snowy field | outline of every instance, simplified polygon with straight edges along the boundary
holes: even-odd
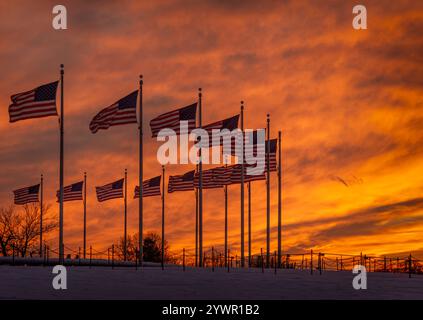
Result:
[[[321,275],[317,272],[311,276],[309,271],[289,270],[281,270],[275,275],[273,270],[265,270],[264,274],[259,270],[233,270],[229,273],[223,269],[216,269],[214,273],[209,269],[194,269],[188,268],[184,273],[182,268],[171,267],[163,271],[156,267],[149,267],[142,270],[131,268],[114,268],[97,267],[90,269],[86,267],[67,267],[67,290],[54,290],[52,286],[52,267],[22,266],[0,266],[0,299],[205,299],[209,300],[224,299],[423,299],[423,276],[414,275],[410,280],[407,274],[368,273],[367,284],[368,290],[354,290],[352,286],[353,273],[347,271],[339,272],[325,272]]]

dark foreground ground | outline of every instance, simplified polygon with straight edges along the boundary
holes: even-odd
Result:
[[[136,270],[132,268],[116,268],[94,267],[90,269],[86,267],[67,267],[67,290],[54,290],[52,286],[53,275],[52,267],[22,266],[0,266],[0,299],[206,299],[211,300],[224,299],[423,299],[423,276],[414,275],[410,280],[406,274],[375,273],[368,273],[367,290],[354,290],[352,286],[353,274],[347,271],[339,272],[325,272],[321,275],[317,273],[310,275],[308,271],[290,270],[281,270],[275,275],[273,270],[266,270],[263,275],[260,270],[233,270],[229,273],[222,269],[216,269],[214,273],[209,269],[188,269],[184,273],[181,268],[172,267],[163,271],[155,266]]]

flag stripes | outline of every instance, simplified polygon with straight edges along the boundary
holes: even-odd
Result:
[[[63,190],[63,201],[83,200],[83,194],[82,196],[83,186],[83,180],[79,182],[75,183],[68,186],[65,186]],[[60,190],[57,190],[56,196],[57,198],[57,202],[61,201],[60,200]]]
[[[96,133],[99,129],[107,129],[111,126],[123,125],[126,124],[137,123],[136,108],[137,103],[138,91],[134,91],[134,92],[119,100],[110,106],[100,111],[92,120],[89,125],[89,127],[92,133]]]
[[[195,170],[192,170],[182,175],[178,175],[172,176],[169,177],[168,188],[168,193],[170,193],[178,191],[189,191],[194,190],[194,180]]]
[[[13,191],[14,195],[14,203],[18,205],[22,205],[33,202],[39,202],[38,196],[40,187],[40,184],[22,188]]]
[[[124,179],[121,179],[114,182],[104,185],[105,186],[96,187],[96,192],[98,201],[101,202],[112,199],[119,198],[123,198],[123,187]]]
[[[180,121],[188,121],[188,134],[195,128],[196,114],[197,106],[197,102],[191,105],[169,112],[165,113],[155,118],[150,121],[150,125],[152,133],[152,137],[157,137],[160,130],[165,129],[171,129],[175,131],[178,136],[180,133]]]
[[[240,115],[239,114],[232,117],[222,120],[203,126],[202,129],[207,131],[209,135],[209,147],[214,146],[222,146],[223,142],[226,137],[231,137],[230,131],[234,130],[234,129],[238,128],[238,124]],[[223,130],[227,128],[226,132],[223,132],[218,135],[213,136],[213,130]],[[230,140],[235,142],[235,137]],[[241,131],[237,134],[241,135]]]
[[[158,196],[162,195],[161,194],[160,186],[161,184],[161,176],[159,176],[143,181],[143,197]],[[139,197],[140,195],[139,186],[136,186],[134,192],[134,199]]]
[[[57,81],[40,86],[32,90],[16,94],[11,96],[11,101],[12,103],[9,107],[9,122],[15,122],[21,120],[52,116],[57,116],[56,101],[56,96],[58,81]]]

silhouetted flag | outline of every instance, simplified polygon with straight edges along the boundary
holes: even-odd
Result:
[[[276,156],[277,150],[277,139],[271,139],[270,141],[269,160],[270,158],[269,164],[270,162],[270,171],[277,171],[277,154]],[[267,140],[266,142],[266,148],[265,146],[266,154],[268,149]]]
[[[83,200],[83,194],[82,196],[83,186],[83,181],[81,181],[67,186],[65,186],[64,189],[63,201]],[[60,200],[60,190],[58,190],[56,194],[57,200],[58,203]]]
[[[105,186],[96,187],[96,192],[98,201],[101,202],[112,199],[119,198],[123,198],[123,189],[124,179],[120,179],[120,180],[104,185]]]
[[[162,195],[161,194],[160,186],[161,184],[161,176],[159,176],[143,181],[143,197],[158,196]],[[134,195],[134,199],[139,197],[139,185],[135,187]]]
[[[150,125],[152,133],[152,137],[157,137],[160,130],[165,129],[171,129],[175,131],[178,136],[180,133],[180,121],[188,121],[188,134],[195,128],[196,117],[197,103],[194,104],[163,114],[155,118],[150,121]]]
[[[213,169],[203,170],[202,173],[202,187],[203,189],[207,189],[222,188],[224,184],[223,184],[221,180],[217,179],[216,180],[217,175],[216,168],[211,168]],[[194,186],[195,188],[199,188],[199,172],[196,172],[194,176]]]
[[[90,123],[89,127],[92,133],[96,133],[99,129],[107,129],[111,126],[123,125],[126,124],[137,123],[136,110],[138,91],[134,91],[134,92],[119,100],[110,106],[102,110],[94,117]]]
[[[194,178],[195,170],[192,170],[182,175],[178,175],[172,176],[169,177],[168,190],[169,194],[170,193],[178,191],[187,191],[194,190]]]
[[[39,184],[28,187],[21,188],[13,191],[14,193],[14,203],[18,205],[22,205],[33,202],[37,202],[39,201],[38,197],[40,186],[40,184]]]
[[[239,116],[240,115],[235,115],[235,116],[222,120],[209,124],[205,126],[202,126],[202,129],[206,130],[208,133],[210,138],[209,142],[209,146],[213,145],[217,146],[219,145],[223,145],[223,139],[224,137],[229,135],[229,133],[223,134],[220,136],[212,137],[213,130],[221,130],[226,129],[230,131],[234,130],[234,129],[238,128]],[[234,137],[231,141],[235,141]]]
[[[40,86],[32,90],[10,96],[12,103],[9,107],[9,112],[10,122],[15,122],[21,120],[52,116],[57,116],[56,103],[56,96],[58,81],[57,81]]]
[[[247,174],[248,170],[249,167],[251,169],[250,170],[256,166],[245,164],[244,165],[244,183],[248,182],[262,180],[266,180],[265,172],[266,168],[265,167],[260,172],[256,172],[259,174],[253,174],[249,175]],[[240,184],[241,182],[241,176],[242,168],[241,164],[238,164],[231,166],[232,171],[231,172],[230,179],[230,183],[233,184]]]

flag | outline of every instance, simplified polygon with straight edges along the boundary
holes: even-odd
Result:
[[[68,186],[65,186],[63,192],[63,201],[83,200],[82,192],[83,188],[83,180],[79,182],[75,183]],[[60,190],[58,190],[56,194],[57,200],[58,203],[60,200]]]
[[[215,170],[218,168],[211,168],[213,169],[203,170],[202,173],[202,189],[222,188],[224,184],[221,180],[217,179],[218,173],[219,172]],[[195,188],[199,188],[199,172],[196,172],[194,176],[194,186]]]
[[[152,133],[152,137],[157,137],[160,130],[165,129],[171,129],[175,131],[178,136],[180,133],[180,121],[188,121],[188,133],[190,133],[195,127],[196,118],[197,102],[186,107],[169,112],[163,114],[155,118],[150,121],[150,125]]]
[[[244,165],[244,183],[254,181],[262,180],[266,180],[265,171],[265,170],[258,174],[252,174],[248,175],[247,173],[249,168],[250,170],[256,166],[245,164]],[[231,167],[230,184],[237,184],[241,183],[242,164],[237,164],[232,166]]]
[[[258,155],[262,155],[262,158],[265,164],[265,170],[267,170],[266,164],[267,158],[267,148],[268,150],[267,142],[268,140],[264,141],[264,143],[258,143],[257,134],[258,130],[254,130],[251,134],[247,132],[244,133],[245,149],[244,155],[253,155],[254,157],[258,157]],[[277,139],[270,139],[270,149],[269,153],[270,165],[270,171],[277,171]],[[235,140],[231,140],[231,148],[230,152],[225,147],[222,153],[231,155],[236,156]]]
[[[269,141],[270,143],[269,155],[270,171],[277,171],[277,154],[276,156],[277,150],[277,139],[272,139]],[[268,145],[266,140],[266,148],[265,146],[266,153],[266,157],[267,159],[267,155]],[[267,166],[266,169],[267,171]]]
[[[169,177],[168,190],[169,194],[170,193],[178,191],[187,191],[194,190],[194,180],[195,170],[192,170],[182,175],[178,175],[172,176]]]
[[[96,133],[99,129],[107,129],[111,126],[122,125],[126,124],[137,123],[136,110],[138,91],[134,91],[134,92],[119,100],[110,106],[102,110],[94,117],[90,123],[89,127],[92,133]]]
[[[213,134],[213,130],[222,130],[226,129],[230,131],[234,130],[234,129],[238,128],[239,116],[240,115],[235,115],[235,116],[222,120],[212,123],[202,127],[202,129],[206,130],[208,133],[210,138],[209,141],[210,148],[213,144],[215,146],[219,146],[223,145],[224,137],[230,137],[230,133],[228,132],[224,133],[219,136],[213,137],[212,132]],[[234,137],[233,139],[232,137],[231,141],[235,141]]]
[[[13,191],[14,193],[14,203],[18,205],[22,205],[33,202],[39,202],[38,195],[40,187],[40,184],[38,184],[28,187],[21,188]]]
[[[160,186],[161,184],[161,176],[157,176],[148,180],[143,181],[143,197],[156,196],[160,196],[161,194]],[[139,197],[140,192],[139,187],[140,186],[136,186],[135,189],[134,199]]]
[[[56,103],[56,96],[58,81],[57,81],[40,86],[32,90],[10,96],[12,104],[9,107],[9,121],[12,123],[21,120],[52,116],[57,116]]]
[[[107,184],[103,186],[97,187],[96,188],[96,192],[98,201],[101,202],[112,199],[119,198],[123,198],[123,187],[124,179],[120,179],[112,183]]]

